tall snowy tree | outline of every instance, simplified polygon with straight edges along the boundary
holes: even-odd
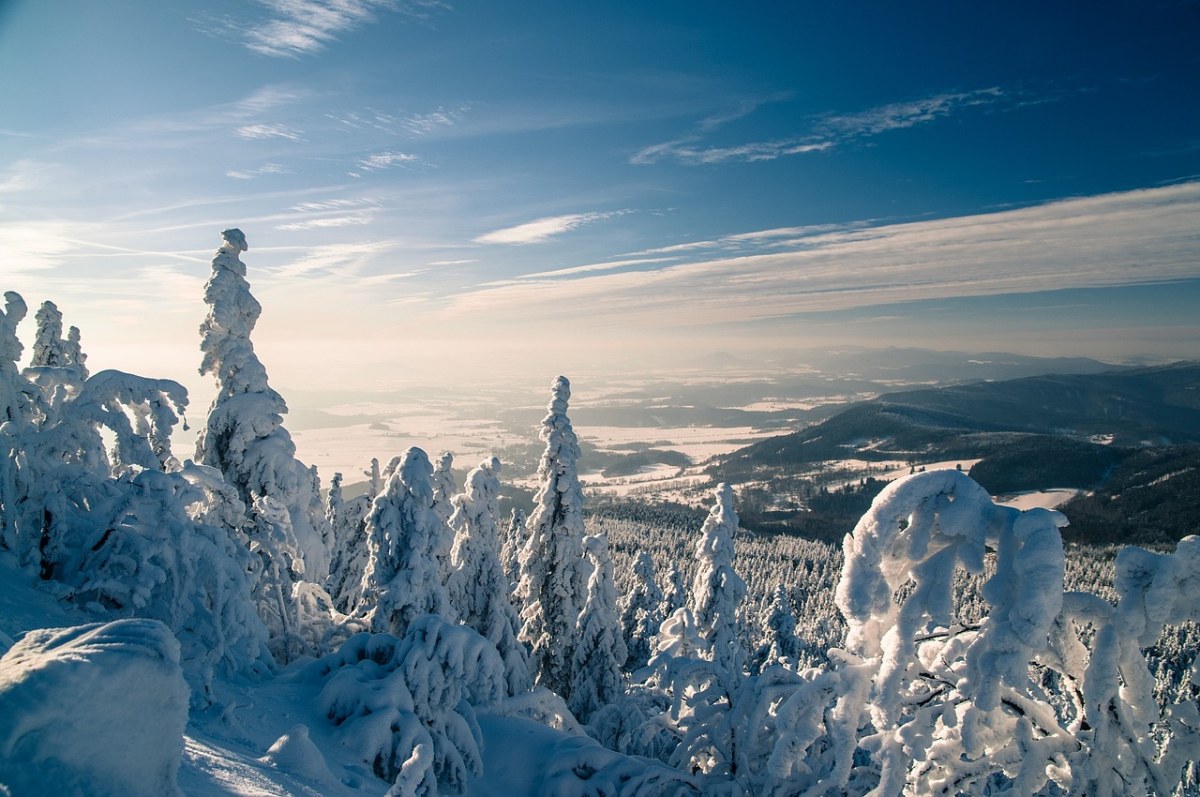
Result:
[[[524,511],[517,507],[513,507],[503,537],[501,549],[501,560],[510,583],[515,587],[520,577],[520,555],[524,545],[524,531],[527,519]],[[509,591],[515,593],[515,588]]]
[[[661,605],[664,597],[657,584],[653,560],[647,552],[639,551],[633,563],[633,581],[629,591],[620,601],[621,612],[620,617],[623,636],[628,652],[627,660],[623,663],[625,671],[634,671],[646,666],[653,652],[653,639],[663,620]]]
[[[472,628],[495,645],[503,661],[508,693],[514,695],[528,691],[531,685],[527,653],[518,638],[520,621],[508,598],[509,582],[500,561],[496,517],[500,486],[497,476],[500,466],[499,460],[493,457],[483,462],[467,475],[464,493],[453,498],[454,511],[448,524],[456,531],[447,585],[450,601],[464,624]]]
[[[317,511],[310,470],[295,458],[295,446],[282,421],[288,409],[282,397],[268,385],[266,370],[256,355],[250,337],[262,308],[250,292],[245,266],[238,256],[248,248],[244,234],[235,228],[222,232],[223,242],[212,261],[212,274],[205,287],[205,301],[210,310],[200,329],[203,358],[199,372],[216,377],[218,390],[197,445],[197,460],[220,470],[249,507],[261,496],[269,497],[286,506],[303,557],[307,578],[320,584],[329,572],[330,551],[326,548],[325,517]]]
[[[624,692],[623,665],[628,656],[617,613],[613,568],[606,537],[602,535],[585,537],[584,545],[591,570],[585,601],[576,624],[576,644],[572,666],[569,706],[579,721],[588,722],[595,712],[619,698]]]
[[[363,576],[362,601],[366,618],[373,631],[403,636],[415,619],[426,614],[447,615],[449,608],[447,595],[441,579],[441,566],[437,556],[440,522],[432,510],[432,466],[425,452],[418,448],[409,448],[390,475],[383,490],[375,499],[367,519],[369,559]]]
[[[440,521],[437,553],[443,569],[442,574],[444,583],[449,575],[450,555],[455,539],[455,531],[449,524],[449,520],[455,509],[453,502],[457,488],[452,470],[454,455],[450,452],[444,452],[438,457],[433,476],[433,498],[432,509]]]
[[[342,498],[340,474],[336,474],[330,489],[327,516],[331,525],[334,539],[328,588],[335,605],[341,612],[352,613],[359,607],[362,595],[363,577],[369,557],[368,544],[367,518],[378,492],[382,487],[377,460],[373,460],[373,468],[365,474],[372,479],[368,482],[368,492],[348,500]]]
[[[537,683],[569,699],[571,686],[570,674],[576,644],[575,628],[585,591],[587,574],[582,545],[584,530],[582,510],[583,496],[578,477],[579,445],[567,414],[571,383],[560,375],[552,384],[552,398],[542,423],[541,438],[547,445],[539,464],[540,488],[535,499],[535,509],[528,522],[528,537],[520,558],[521,576],[517,592],[523,619],[521,638],[531,646],[531,657]]]
[[[443,522],[447,522],[454,511],[452,500],[456,493],[457,489],[452,469],[454,458],[453,452],[444,452],[438,457],[433,476],[433,508],[435,513]]]
[[[698,566],[693,583],[691,610],[705,646],[704,657],[714,663],[721,679],[731,691],[742,675],[746,654],[739,640],[737,618],[737,611],[746,594],[746,584],[733,569],[734,551],[734,537],[737,531],[739,520],[733,504],[734,498],[731,486],[722,482],[715,490],[716,501],[702,527],[702,538],[696,549]]]

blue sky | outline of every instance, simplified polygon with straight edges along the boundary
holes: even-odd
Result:
[[[1200,4],[1193,2],[1007,3],[542,3],[285,0],[195,2],[0,0],[0,275],[32,305],[50,297],[81,330],[92,363],[195,381],[202,286],[221,228],[239,226],[251,243],[243,258],[265,313],[254,339],[276,384],[309,387],[331,378],[353,386],[504,370],[538,377],[613,364],[653,370],[704,352],[850,343],[1088,355],[1110,359],[1195,357],[1200,347],[1200,49]]]

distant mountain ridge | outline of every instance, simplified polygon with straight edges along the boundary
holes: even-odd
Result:
[[[850,457],[870,460],[923,458],[928,455],[946,454],[957,457],[983,456],[1013,442],[1013,435],[1044,435],[1084,440],[1092,437],[1118,447],[1200,443],[1200,362],[1185,362],[1168,365],[1125,369],[1092,374],[1059,374],[890,393],[853,406],[819,424],[797,432],[761,441],[731,454],[716,469],[729,478],[762,469]]]

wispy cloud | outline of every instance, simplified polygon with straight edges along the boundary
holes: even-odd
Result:
[[[998,102],[1004,95],[1000,88],[993,87],[968,92],[945,93],[914,101],[888,104],[857,113],[825,116],[820,127],[830,135],[845,137],[872,136],[893,130],[908,128],[943,118],[962,108],[984,105]]]
[[[338,228],[352,226],[358,226],[370,224],[374,219],[374,215],[367,212],[349,215],[326,217],[277,225],[276,229],[282,231],[301,231],[305,230]]]
[[[295,58],[314,54],[323,50],[341,37],[377,21],[379,14],[386,12],[399,13],[410,18],[424,19],[447,5],[439,0],[258,0],[268,11],[268,18],[259,22],[229,17],[203,19],[194,21],[202,29],[215,35],[227,35],[231,33],[240,37],[247,48],[266,56]]]
[[[654,248],[631,253],[635,255],[678,254],[711,250],[727,253],[742,252],[748,253],[803,245],[808,240],[820,235],[838,232],[845,232],[869,226],[870,221],[858,221],[845,224],[825,224],[785,227],[727,235],[714,239],[695,241]]]
[[[731,161],[750,162],[772,160],[791,155],[826,151],[836,145],[832,140],[788,139],[750,143],[733,146],[700,146],[698,136],[655,145],[642,149],[631,158],[630,162],[637,165],[652,164],[665,159],[672,159],[691,164],[717,164]]]
[[[381,206],[375,199],[364,197],[356,198],[339,198],[306,202],[293,205],[283,223],[277,224],[276,229],[282,231],[298,231],[368,225],[374,221]]]
[[[244,125],[235,129],[235,134],[242,138],[254,140],[267,139],[283,139],[295,141],[302,141],[303,137],[300,132],[284,124],[271,124],[260,123],[256,124]]]
[[[474,239],[475,243],[494,244],[529,244],[541,242],[553,236],[567,232],[589,223],[625,214],[631,211],[619,211],[581,213],[548,217],[487,233]]]
[[[61,261],[62,256],[78,248],[71,236],[79,233],[65,222],[0,222],[0,250],[5,253],[5,276],[10,279],[23,273],[54,269]]]
[[[357,277],[368,262],[391,249],[392,245],[386,242],[366,242],[368,243],[325,245],[311,248],[302,256],[280,267],[271,270],[271,276],[284,279],[317,274],[327,274],[341,278]]]
[[[226,172],[226,176],[234,179],[245,180],[252,180],[265,175],[278,174],[284,174],[288,171],[283,165],[275,163],[268,163],[254,169],[242,170],[230,170]]]
[[[420,157],[414,154],[390,150],[372,154],[357,161],[357,168],[367,172],[389,169],[395,167],[405,167],[416,164],[421,161]]]
[[[26,159],[14,161],[0,176],[0,195],[25,191],[34,187],[47,177],[47,173],[55,170],[55,164]]]
[[[736,110],[706,118],[698,126],[698,132],[642,148],[629,158],[632,164],[645,165],[671,159],[689,165],[765,161],[795,155],[824,152],[852,140],[876,136],[889,131],[913,127],[946,117],[960,109],[998,102],[1005,95],[997,86],[968,92],[944,93],[913,101],[888,104],[852,114],[829,114],[814,118],[805,132],[789,137],[729,145],[705,144],[705,138],[719,127],[753,112],[761,103],[741,106]]]
[[[431,112],[411,115],[400,120],[401,127],[413,135],[420,136],[426,136],[443,129],[453,127],[458,123],[467,110],[467,106],[461,106],[457,108],[440,108]]]
[[[604,318],[609,325],[665,328],[692,323],[743,324],[798,314],[920,300],[1134,284],[1196,278],[1195,253],[1200,246],[1200,181],[1176,186],[1060,201],[1037,206],[982,215],[819,233],[802,237],[792,249],[764,254],[710,257],[663,263],[660,267],[603,270],[603,265],[539,274],[459,295],[447,306],[447,319],[518,318],[537,309],[540,318],[561,313],[563,318]],[[743,237],[789,240],[785,230],[746,233]]]

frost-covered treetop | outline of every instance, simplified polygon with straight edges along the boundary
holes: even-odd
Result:
[[[701,531],[702,538],[697,551],[698,556],[701,560],[727,564],[732,563],[734,556],[734,540],[740,520],[734,507],[734,497],[732,487],[726,483],[720,483],[715,490],[716,502],[707,517]]]
[[[224,242],[222,248],[228,248],[233,250],[237,253],[248,251],[248,245],[244,234],[240,229],[234,228],[223,230],[221,234]]]
[[[237,256],[247,249],[244,235],[238,229],[222,232],[224,242],[212,260],[212,273],[205,287],[205,301],[209,308],[209,314],[201,326],[201,348],[204,354],[199,373],[217,375],[222,395],[232,395],[245,392],[265,392],[269,390],[265,370],[255,354],[249,338],[262,312],[261,306],[251,293],[246,277],[246,266]]]
[[[555,379],[551,386],[552,398],[548,408],[549,413],[553,415],[565,415],[568,407],[568,403],[571,395],[569,378],[559,374]]]
[[[24,350],[24,346],[19,339],[16,332],[17,327],[27,314],[28,308],[21,295],[13,291],[8,291],[4,294],[6,306],[0,316],[0,361],[16,362],[20,360]]]
[[[547,416],[543,419],[540,437],[547,445],[540,464],[539,473],[544,480],[550,477],[564,480],[556,485],[557,499],[578,512],[582,496],[578,482],[577,470],[580,451],[577,438],[567,414],[569,400],[571,393],[569,380],[560,374],[551,385],[552,398],[547,407]]]

